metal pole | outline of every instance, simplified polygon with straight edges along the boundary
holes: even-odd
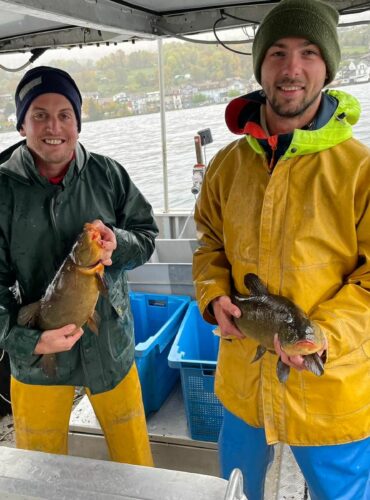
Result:
[[[166,129],[165,110],[165,85],[162,44],[162,40],[160,37],[158,40],[158,53],[159,75],[160,99],[160,107],[161,129],[162,154],[163,174],[163,182],[164,204],[164,211],[166,214],[169,210],[168,189],[168,181],[167,158]]]

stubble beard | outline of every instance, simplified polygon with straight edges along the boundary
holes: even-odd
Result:
[[[317,99],[321,95],[321,90],[309,100],[303,99],[302,103],[298,103],[295,109],[284,109],[290,104],[283,104],[279,103],[277,99],[273,97],[270,99],[266,94],[266,98],[275,114],[281,117],[286,118],[292,118],[302,116],[305,112]]]

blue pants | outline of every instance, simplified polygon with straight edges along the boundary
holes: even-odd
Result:
[[[292,452],[305,478],[312,500],[370,500],[370,437],[363,440],[342,445],[322,446],[291,446]],[[222,477],[228,479],[232,470],[237,467],[242,471],[244,480],[244,490],[248,500],[263,500],[265,475],[274,455],[274,448],[266,443],[264,429],[253,428],[225,409],[224,419],[219,438],[219,452]]]

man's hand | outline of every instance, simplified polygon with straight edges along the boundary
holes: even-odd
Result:
[[[236,305],[232,303],[230,297],[226,296],[220,296],[212,301],[213,312],[219,326],[221,333],[221,337],[228,338],[233,337],[237,338],[244,339],[245,337],[235,325],[233,319],[234,318],[239,318],[241,314],[240,309]]]
[[[101,235],[102,241],[102,247],[104,251],[103,256],[101,260],[103,265],[107,266],[112,265],[112,259],[111,259],[113,251],[117,248],[117,243],[116,238],[114,232],[101,221],[102,220],[96,219],[91,224],[96,227],[99,231]]]
[[[67,351],[71,350],[75,343],[79,340],[83,333],[83,328],[77,328],[72,323],[61,328],[52,330],[46,330],[42,333],[34,351],[34,355],[50,354]]]
[[[275,334],[274,339],[274,345],[276,353],[281,359],[283,363],[299,371],[307,369],[304,363],[304,356],[299,355],[291,356],[287,355],[282,348],[278,338],[278,334]],[[327,342],[325,339],[325,348],[316,353],[321,357],[325,350],[327,350]]]

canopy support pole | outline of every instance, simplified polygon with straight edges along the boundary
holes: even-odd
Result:
[[[168,180],[167,157],[166,130],[165,103],[165,83],[163,57],[162,43],[162,39],[160,37],[158,40],[158,54],[159,76],[160,98],[160,108],[161,130],[162,155],[163,175],[163,185],[164,207],[164,211],[166,214],[169,210],[168,187]]]

